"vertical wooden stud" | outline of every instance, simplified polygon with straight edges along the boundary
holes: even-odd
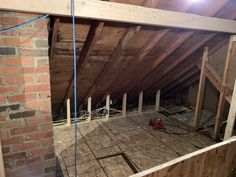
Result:
[[[1,138],[0,140],[0,177],[5,177],[5,171],[3,158],[2,149],[1,142]]]
[[[106,118],[109,118],[110,112],[110,95],[107,95],[106,100],[106,106],[105,107],[107,111]]]
[[[234,39],[235,36],[231,36],[229,43],[227,54],[224,71],[222,85],[220,93],[220,95],[218,103],[216,118],[214,130],[214,140],[220,139],[219,138],[220,134],[220,130],[221,126],[223,113],[225,101],[226,88],[228,87],[227,82],[228,84],[229,71],[229,67],[231,63],[232,58],[235,51],[234,42],[235,42]]]
[[[87,105],[88,117],[88,121],[91,121],[92,118],[91,117],[92,101],[92,99],[90,96],[88,99]]]
[[[126,115],[127,101],[127,94],[126,92],[123,96],[122,107],[122,113],[124,117]]]
[[[71,114],[70,103],[70,99],[67,99],[67,105],[66,103],[67,107],[67,125],[70,126],[71,124]]]
[[[201,70],[199,85],[197,97],[196,107],[195,111],[194,124],[194,129],[195,131],[198,130],[200,124],[201,118],[201,111],[203,103],[203,99],[205,87],[206,78],[205,73],[205,65],[207,61],[208,63],[208,49],[206,46],[203,53],[203,56]]]
[[[156,93],[155,106],[155,111],[159,111],[160,105],[160,91],[159,89]]]
[[[143,91],[139,93],[139,97],[138,108],[138,112],[141,113],[142,113],[143,107]]]
[[[235,82],[234,89],[232,99],[230,106],[230,108],[228,116],[226,128],[224,138],[224,140],[226,140],[230,138],[232,136],[235,123],[236,115],[236,80]]]

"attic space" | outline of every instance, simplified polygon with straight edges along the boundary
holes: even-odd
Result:
[[[0,0],[0,177],[149,177],[153,176],[164,177],[190,177],[236,177],[236,172],[236,81],[236,0],[230,0],[84,0],[30,0]]]

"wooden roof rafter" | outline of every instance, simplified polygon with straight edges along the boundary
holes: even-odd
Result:
[[[86,39],[83,47],[79,57],[78,56],[77,65],[77,76],[79,75],[84,68],[87,61],[88,60],[93,47],[95,44],[101,32],[104,25],[104,22],[93,21],[90,28]],[[63,101],[59,110],[59,112],[61,111],[66,102],[67,98],[69,98],[72,96],[73,92],[73,85],[74,75],[72,75],[69,84],[67,88],[64,96]]]
[[[130,39],[139,31],[141,27],[139,26],[135,26],[137,27],[131,27],[126,29],[126,30],[123,34],[114,50],[112,54],[109,58],[111,58],[108,60],[112,62],[110,62],[106,63],[103,67],[101,71],[97,77],[96,78],[94,82],[91,87],[86,94],[84,99],[81,100],[87,100],[87,98],[93,95],[96,90],[97,87],[101,81],[104,75],[110,71],[119,61],[124,52],[124,50]],[[82,102],[80,106],[82,106],[83,103]]]

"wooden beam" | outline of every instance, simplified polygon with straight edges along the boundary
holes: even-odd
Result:
[[[110,21],[143,25],[159,26],[179,28],[198,30],[232,33],[236,33],[236,22],[233,20],[220,19],[211,17],[206,17],[198,15],[177,12],[157,9],[148,8],[135,5],[124,4],[120,3],[113,2],[109,2],[97,0],[75,0],[75,16],[79,18],[88,19],[92,19],[104,21]],[[16,11],[32,13],[47,14],[55,15],[60,16],[71,16],[71,2],[66,0],[51,0],[49,3],[48,0],[23,0],[19,1],[13,0],[0,0],[0,10]]]
[[[201,70],[200,79],[199,84],[197,97],[196,104],[194,119],[194,129],[195,131],[198,130],[200,124],[201,118],[201,111],[203,103],[203,100],[205,88],[206,79],[205,72],[205,63],[209,62],[208,61],[208,49],[206,46],[203,53],[203,56]]]
[[[208,79],[220,93],[221,90],[222,84],[222,79],[221,77],[209,63],[205,63],[205,74]],[[226,90],[227,94],[225,94],[225,98],[228,102],[229,103],[231,102],[232,96],[232,95],[228,89]],[[199,67],[197,68],[201,68],[200,64],[196,65]]]
[[[79,76],[81,72],[84,68],[89,57],[93,47],[97,40],[100,35],[101,32],[104,25],[104,23],[100,22],[93,22],[91,26],[87,36],[83,47],[79,57],[77,61],[77,76]],[[63,101],[59,110],[60,111],[62,110],[63,106],[64,105],[67,98],[71,98],[71,97],[73,93],[73,88],[74,84],[73,79],[74,81],[74,75],[72,75],[68,86],[66,90],[65,95],[63,99]]]
[[[129,74],[129,78],[133,78],[136,74],[135,71],[136,67],[140,65],[144,59],[160,41],[166,34],[170,31],[165,29],[157,33],[153,33],[150,38],[146,41],[142,47],[142,52],[137,54],[133,59],[135,60],[135,64],[134,62],[130,62],[127,66],[126,68],[119,73],[117,78],[112,82],[108,89],[105,93],[102,98],[102,100],[104,100],[106,95],[109,94],[113,93],[116,88],[118,87],[127,85],[129,80],[128,79],[124,80],[123,78],[127,76],[127,74]],[[116,97],[116,96],[117,95],[113,96]]]
[[[188,177],[206,177],[206,173],[208,177],[225,177],[234,175],[234,171],[236,164],[236,153],[235,149],[236,145],[236,137],[232,137],[232,138],[226,141],[212,145],[210,146],[191,153],[175,159],[160,165],[143,171],[139,173],[129,176],[132,177],[174,177],[172,176],[179,177],[183,176]],[[218,159],[223,159],[221,160]]]
[[[145,92],[151,90],[153,86],[154,87],[159,84],[159,79],[160,79],[165,75],[166,75],[170,72],[178,65],[183,62],[187,58],[199,49],[199,47],[200,47],[206,43],[216,35],[214,34],[209,34],[209,35],[191,47],[187,52],[182,54],[178,59],[179,60],[175,60],[168,65],[168,66],[164,68],[160,68],[159,70],[153,70],[153,72],[152,73],[148,73],[150,74],[144,78],[142,82],[139,83],[141,84],[135,87],[140,89],[136,91],[134,89],[129,91],[134,93],[136,93],[140,90],[144,90]],[[155,82],[152,81],[155,79]]]
[[[192,32],[186,32],[173,43],[167,48],[169,49],[165,51],[167,52],[163,52],[161,56],[157,57],[154,61],[155,61],[152,66],[153,67],[149,68],[146,69],[144,74],[140,75],[140,77],[136,79],[131,79],[129,83],[128,83],[124,89],[125,90],[128,92],[132,92],[131,90],[133,89],[144,80],[154,73],[155,71],[156,73],[156,68],[162,63],[164,62],[167,57],[168,57],[179,47],[188,39],[195,33]],[[144,84],[145,86],[147,85],[145,84]]]
[[[88,117],[88,121],[91,121],[91,117],[92,103],[92,99],[90,96],[88,99],[87,105]]]
[[[197,52],[193,55],[191,55],[191,57],[176,67],[170,72],[168,73],[163,77],[159,80],[158,85],[153,86],[152,89],[148,90],[145,92],[147,96],[151,96],[156,90],[161,89],[165,87],[179,78],[182,77],[188,72],[198,65],[198,63],[200,63],[202,58],[202,54],[198,52]],[[207,44],[212,47],[210,47],[209,55],[210,55],[217,51],[225,45],[228,41],[226,38],[218,37],[216,37],[216,38],[212,40]],[[221,41],[217,43],[216,43],[217,41]],[[176,87],[175,88],[176,90]]]
[[[67,126],[70,126],[71,124],[71,112],[70,103],[70,99],[67,99],[67,108],[66,106],[67,110]]]
[[[231,63],[231,61],[235,51],[234,42],[234,36],[231,36],[229,43],[226,59],[224,71],[222,85],[220,93],[220,97],[219,98],[217,110],[216,119],[214,130],[214,138],[215,140],[219,139],[220,131],[222,120],[223,113],[225,101],[226,88],[228,88],[228,83],[229,71],[229,67]]]
[[[127,94],[126,92],[123,96],[122,105],[122,115],[125,116],[126,115],[127,103]]]
[[[157,111],[158,113],[160,106],[160,91],[159,89],[156,93],[155,106],[155,111]]]
[[[106,100],[106,106],[105,107],[107,111],[107,113],[105,117],[108,119],[110,115],[110,95],[107,95]]]
[[[106,76],[117,64],[121,59],[121,57],[125,51],[127,45],[130,39],[139,31],[141,27],[139,26],[135,26],[137,27],[131,27],[126,29],[126,30],[123,34],[118,43],[112,54],[109,58],[109,61],[111,62],[107,62],[103,67],[101,71],[96,78],[94,82],[88,91],[85,96],[85,99],[94,94],[98,85],[100,84],[105,74]],[[96,101],[94,104],[96,105]]]
[[[53,57],[55,45],[56,45],[58,32],[59,28],[60,18],[56,17],[55,18],[55,19],[53,27],[52,36],[50,50],[49,58],[50,60],[50,66],[53,66],[55,62],[55,59]]]
[[[143,92],[140,92],[139,94],[138,107],[138,112],[141,113],[142,113],[143,109]]]
[[[235,126],[236,112],[236,80],[235,82],[234,89],[232,98],[232,102],[231,103],[229,112],[227,122],[224,138],[224,140],[226,140],[230,138],[233,134],[234,124]]]
[[[5,171],[3,157],[2,148],[1,141],[1,137],[0,139],[0,177],[5,177]]]

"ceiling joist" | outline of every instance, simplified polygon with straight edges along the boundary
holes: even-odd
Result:
[[[236,23],[234,20],[222,19],[197,15],[178,12],[149,8],[135,5],[131,5],[119,3],[102,1],[98,0],[75,0],[76,7],[75,8],[75,16],[79,18],[88,19],[92,19],[104,21],[109,21],[127,23],[142,25],[159,26],[175,28],[180,28],[196,30],[200,30],[217,32],[236,33]],[[0,10],[17,11],[33,13],[46,14],[61,16],[71,16],[71,5],[70,1],[64,0],[51,0],[49,4],[47,0],[23,0],[19,1],[13,0],[0,0]]]

